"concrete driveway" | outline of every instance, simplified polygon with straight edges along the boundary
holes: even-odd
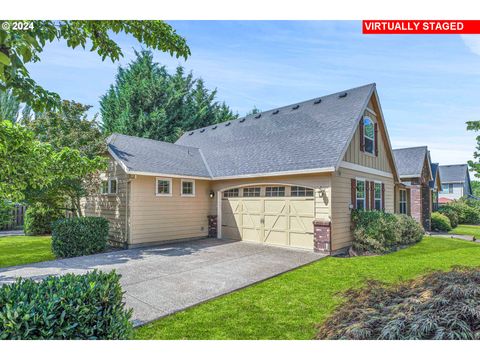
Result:
[[[106,271],[114,269],[122,275],[121,281],[125,294],[125,303],[134,310],[133,320],[136,325],[142,324],[238,289],[320,259],[322,255],[304,251],[243,242],[235,242],[213,239],[193,241],[153,247],[118,251],[88,256],[31,264],[0,269],[0,284],[12,282],[18,277],[29,278],[38,280],[48,275],[58,275],[68,273],[80,274],[95,269]]]

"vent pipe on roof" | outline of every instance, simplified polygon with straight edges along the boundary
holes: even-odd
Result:
[[[314,104],[318,104],[321,103],[322,99],[318,99],[314,101]]]
[[[224,125],[226,126],[230,126],[231,123],[229,122]]]
[[[256,119],[257,117],[257,119],[261,117],[261,114],[257,114],[255,117]]]
[[[272,114],[274,114],[274,115],[279,113],[279,112],[278,108],[277,110],[274,110]]]
[[[297,104],[298,105],[293,106],[292,109],[295,110],[299,108],[301,106]]]
[[[245,118],[243,118],[238,122],[243,123],[245,120]]]
[[[347,95],[347,93],[346,92],[341,94],[337,97],[341,98],[345,98]]]

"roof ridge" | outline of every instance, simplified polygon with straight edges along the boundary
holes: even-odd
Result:
[[[173,146],[187,148],[201,150],[197,147],[190,146],[173,143],[172,143],[165,141],[158,140],[141,137],[117,133],[113,133],[107,138],[107,142],[109,143],[116,138],[120,136],[121,137],[127,137],[141,140],[142,141],[146,141],[171,145]]]
[[[416,146],[412,147],[400,148],[393,149],[393,151],[402,150],[414,149],[423,148],[428,149],[428,146],[426,145],[422,145],[424,146]]]

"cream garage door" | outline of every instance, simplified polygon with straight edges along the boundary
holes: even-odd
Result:
[[[243,197],[243,189],[235,189],[229,193],[227,197],[222,197],[222,238],[256,242],[268,244],[313,249],[314,196],[269,196],[265,197],[265,186],[261,190],[261,196],[253,197]],[[290,195],[290,188],[286,188],[285,195]]]

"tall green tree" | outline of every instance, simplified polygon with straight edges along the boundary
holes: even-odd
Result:
[[[154,62],[152,53],[148,51],[136,52],[136,59],[126,67],[120,67],[116,76],[116,81],[101,99],[100,104],[104,133],[109,134],[114,132],[164,141],[173,142],[186,131],[233,119],[237,117],[226,104],[216,101],[217,90],[210,91],[206,88],[202,79],[193,77],[193,73],[185,73],[183,66],[178,66],[173,74],[169,74],[165,66],[161,66]]]
[[[4,120],[8,120],[12,122],[16,122],[19,116],[20,112],[20,105],[19,101],[15,98],[10,90],[6,91],[0,91],[0,119]]]
[[[54,151],[60,152],[65,148],[77,150],[80,156],[93,161],[100,161],[104,156],[106,152],[105,137],[102,133],[95,117],[92,119],[88,119],[87,111],[92,107],[71,101],[63,101],[59,110],[37,114],[32,118],[24,118],[23,122],[27,129],[31,130],[38,141],[50,144]],[[70,209],[79,216],[83,215],[80,203],[81,198],[87,196],[99,188],[99,180],[97,171],[88,172],[80,171],[71,173],[69,177],[58,177],[49,184],[41,188],[27,188],[26,192],[28,201],[33,203],[40,202],[52,207],[64,207]],[[57,171],[62,172],[61,164],[56,164]]]
[[[123,56],[121,48],[112,38],[112,34],[125,33],[131,35],[140,42],[150,48],[166,52],[176,56],[186,58],[191,54],[184,38],[178,35],[172,27],[166,23],[158,20],[148,21],[123,21],[119,20],[85,21],[69,20],[53,21],[40,20],[22,22],[22,28],[17,30],[13,28],[14,21],[3,21],[0,30],[0,91],[12,90],[13,95],[21,102],[31,106],[36,112],[48,110],[60,106],[60,99],[59,95],[43,88],[32,79],[26,67],[28,63],[40,61],[42,51],[46,44],[58,40],[65,40],[68,47],[73,48],[90,46],[90,52],[96,52],[104,61],[107,57],[114,62]]]
[[[474,176],[478,178],[480,178],[480,135],[476,136],[477,145],[473,154],[473,156],[474,160],[467,161],[470,168],[470,170],[474,172]],[[478,121],[469,121],[465,124],[467,124],[467,130],[472,131],[478,132],[480,129],[480,120],[476,120]]]

